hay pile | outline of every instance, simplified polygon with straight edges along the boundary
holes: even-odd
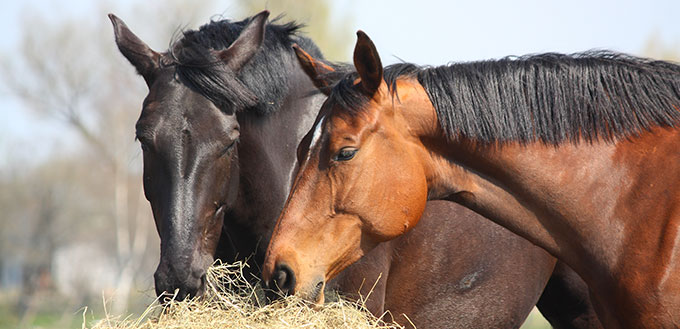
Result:
[[[308,303],[294,296],[290,296],[267,305],[256,287],[248,283],[243,274],[243,263],[225,264],[217,264],[208,269],[206,295],[202,298],[183,301],[171,301],[164,309],[156,302],[151,306],[137,319],[115,317],[109,316],[93,325],[90,329],[151,329],[184,328],[195,329],[206,328],[403,328],[394,323],[388,323],[375,317],[359,304],[341,299],[336,302],[328,303],[322,307],[312,309]]]

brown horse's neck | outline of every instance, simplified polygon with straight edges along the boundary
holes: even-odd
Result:
[[[407,79],[403,85],[398,84],[401,103],[395,105],[397,124],[408,137],[426,176],[429,199],[446,199],[458,202],[545,249],[572,267],[588,284],[602,320],[610,327],[676,327],[680,325],[680,210],[680,134],[680,129],[658,127],[610,142],[600,140],[575,142],[567,141],[553,146],[540,142],[526,143],[512,142],[485,144],[459,136],[446,136],[437,119],[437,112],[419,83]]]
[[[599,141],[548,145],[538,142],[523,145],[511,142],[500,145],[485,145],[460,137],[453,141],[445,136],[438,124],[435,111],[423,89],[410,86],[399,90],[400,95],[410,88],[414,93],[400,110],[410,130],[420,142],[419,152],[427,176],[429,197],[433,199],[449,199],[460,203],[480,213],[540,246],[566,262],[591,282],[622,275],[623,267],[638,255],[628,246],[647,247],[658,254],[647,254],[648,260],[637,259],[641,264],[652,259],[680,268],[680,255],[675,257],[674,237],[680,220],[680,201],[673,197],[679,195],[676,184],[668,185],[668,180],[680,181],[680,130],[657,128],[650,132],[644,132],[639,136],[612,142]],[[646,192],[658,192],[657,196],[668,195],[663,200],[651,201]],[[657,208],[676,215],[670,219]],[[667,245],[667,251],[657,246],[661,244]]]
[[[640,136],[612,143],[602,142],[565,143],[557,146],[538,143],[525,144],[482,145],[463,138],[453,141],[440,134],[422,136],[430,199],[451,199],[470,208],[547,250],[576,270],[600,296],[634,300],[644,291],[680,291],[677,274],[680,270],[680,205],[678,185],[667,183],[680,181],[680,130],[657,128]],[[677,297],[661,307],[665,309],[679,305]],[[611,314],[631,311],[620,309]],[[430,109],[423,109],[424,115],[429,115]]]
[[[613,166],[611,157],[615,148],[609,144],[549,146],[540,144],[526,145],[512,144],[500,146],[483,146],[467,141],[447,142],[448,150],[433,157],[438,160],[436,173],[445,172],[447,177],[433,177],[432,197],[444,197],[460,202],[546,249],[556,256],[577,267],[576,260],[581,260],[584,253],[598,254],[593,260],[583,265],[584,269],[600,271],[617,263],[621,237],[614,234],[603,242],[601,232],[620,232],[619,223],[599,220],[611,215],[617,200],[606,198],[626,185],[625,170],[607,170]],[[591,175],[596,172],[607,172],[607,175]]]

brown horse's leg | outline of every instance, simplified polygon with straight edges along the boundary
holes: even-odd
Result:
[[[581,278],[568,266],[558,260],[554,271],[545,288],[537,304],[538,309],[554,328],[558,329],[575,328],[602,328],[590,300],[588,288]]]

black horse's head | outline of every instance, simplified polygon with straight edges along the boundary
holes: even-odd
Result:
[[[240,134],[236,113],[257,104],[258,98],[236,77],[243,65],[251,59],[261,46],[264,37],[265,23],[269,13],[265,11],[248,20],[231,25],[239,30],[236,39],[210,45],[198,39],[195,31],[185,33],[184,38],[175,42],[166,53],[155,52],[130,31],[120,19],[113,15],[109,15],[114,27],[116,43],[122,53],[145,79],[149,90],[136,126],[136,136],[142,145],[144,168],[143,180],[145,194],[151,205],[157,229],[161,239],[161,259],[154,276],[157,295],[172,293],[178,288],[177,298],[200,295],[204,289],[206,269],[213,261],[222,229],[224,215],[234,203],[238,192],[238,143]]]

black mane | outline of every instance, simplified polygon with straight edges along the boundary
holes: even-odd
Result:
[[[657,126],[675,126],[680,120],[680,66],[668,62],[645,59],[611,52],[598,51],[567,55],[552,53],[518,57],[509,57],[500,60],[453,64],[434,68],[421,68],[413,64],[404,63],[388,66],[384,71],[385,80],[393,93],[398,77],[416,77],[427,93],[436,110],[440,124],[450,138],[464,137],[485,143],[517,141],[523,143],[540,141],[549,144],[556,144],[566,141],[576,142],[580,140],[593,141],[599,138],[608,141],[628,137]],[[356,76],[355,72],[341,80],[332,90],[330,99],[350,111],[359,111],[370,98],[352,86]]]
[[[297,34],[302,25],[292,22],[275,25],[275,20],[267,23],[264,40],[261,48],[251,60],[236,74],[216,58],[214,51],[225,49],[235,40],[252,17],[236,22],[226,20],[212,21],[196,30],[184,31],[181,39],[174,41],[164,59],[165,65],[175,66],[177,76],[181,81],[206,97],[224,111],[253,111],[259,114],[267,114],[278,110],[282,99],[288,92],[290,71],[297,60],[291,47],[293,43],[297,43],[315,57],[323,58],[321,53],[312,41]]]

